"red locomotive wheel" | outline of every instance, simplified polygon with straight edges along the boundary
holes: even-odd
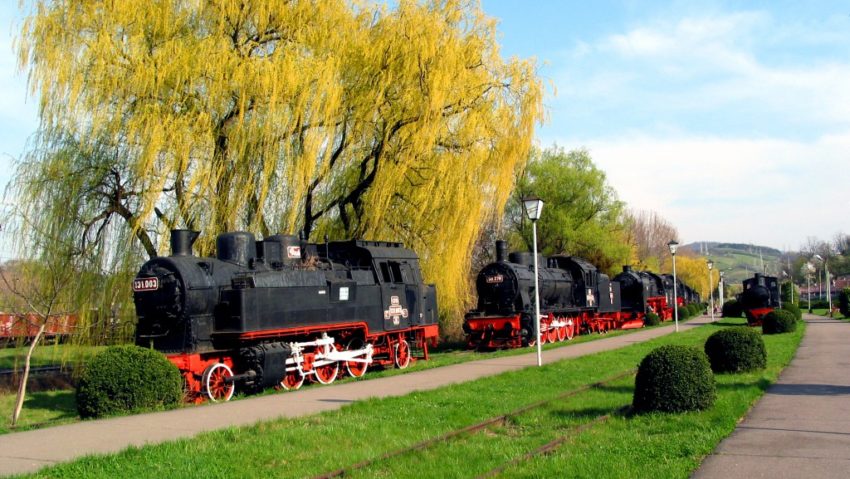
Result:
[[[569,324],[564,328],[566,332],[566,338],[568,341],[573,339],[575,333],[576,325],[574,321],[572,324]]]
[[[397,368],[402,369],[407,368],[410,363],[411,358],[409,345],[406,340],[402,339],[395,346],[394,362]]]
[[[356,378],[362,377],[366,372],[368,368],[368,363],[353,361],[347,361],[345,364],[346,370],[349,375]],[[361,338],[353,338],[348,343],[346,348],[348,351],[362,349],[365,345]]]
[[[317,367],[314,367],[315,373],[314,378],[320,383],[325,385],[330,384],[334,382],[338,375],[339,369],[339,362],[334,361],[333,363]]]
[[[557,338],[559,342],[562,342],[566,340],[567,336],[567,330],[568,326],[565,325],[557,328]]]
[[[298,390],[303,384],[305,379],[303,374],[298,370],[294,370],[296,371],[287,372],[280,384],[281,387],[286,390]]]
[[[226,365],[220,362],[208,366],[204,372],[202,378],[202,384],[204,394],[213,402],[224,401],[230,400],[235,391],[235,383],[225,381],[229,378],[233,377],[233,371]]]
[[[550,325],[547,332],[546,331],[547,341],[549,343],[553,343],[557,342],[558,338],[558,335],[557,328],[555,328]]]

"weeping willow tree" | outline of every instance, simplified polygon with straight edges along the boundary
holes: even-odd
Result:
[[[167,230],[178,226],[201,230],[200,253],[210,254],[217,232],[241,229],[266,235],[278,232],[302,232],[311,239],[359,237],[404,241],[421,255],[426,278],[437,283],[441,305],[455,322],[468,296],[465,280],[471,248],[482,224],[502,209],[512,189],[515,171],[525,164],[535,124],[541,120],[542,89],[533,61],[501,58],[495,38],[495,24],[474,0],[400,1],[393,9],[355,1],[111,0],[36,0],[18,41],[20,66],[29,72],[31,89],[40,101],[41,126],[37,144],[19,166],[12,193],[18,198],[23,238],[62,216],[74,216],[61,235],[77,242],[77,253],[91,258],[99,278],[130,274],[144,257],[163,254]]]

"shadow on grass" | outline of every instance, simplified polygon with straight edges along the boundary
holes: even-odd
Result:
[[[51,394],[45,393],[34,393],[28,394],[23,407],[30,410],[41,409],[61,413],[54,418],[56,419],[77,418],[76,404],[73,391],[64,391]]]
[[[771,386],[771,382],[766,379],[762,378],[755,382],[744,382],[722,383],[716,385],[718,390],[731,390],[744,389],[749,388],[756,387],[763,391],[767,390]]]
[[[594,390],[609,392],[614,393],[632,394],[634,390],[634,384],[628,385],[623,385],[598,385],[593,387]]]
[[[617,407],[607,408],[594,407],[576,410],[572,409],[561,409],[552,411],[550,415],[567,420],[572,419],[582,420],[589,419],[594,419],[606,415],[622,414],[626,405]]]

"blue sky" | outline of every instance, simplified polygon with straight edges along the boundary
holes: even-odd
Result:
[[[797,249],[809,235],[827,239],[839,231],[850,233],[847,213],[850,203],[850,4],[837,2],[677,2],[514,0],[481,0],[485,13],[498,19],[503,56],[535,57],[548,90],[545,100],[548,122],[537,131],[536,143],[543,148],[556,143],[568,149],[586,147],[624,201],[634,208],[655,210],[678,227],[682,241],[750,242],[786,249]],[[2,187],[9,180],[12,161],[20,155],[37,126],[36,100],[27,97],[25,76],[17,72],[11,44],[21,21],[14,2],[4,2],[0,10],[0,181]]]

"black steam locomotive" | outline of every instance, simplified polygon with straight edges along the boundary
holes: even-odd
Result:
[[[764,316],[775,309],[781,307],[781,296],[779,282],[777,277],[763,275],[756,272],[753,278],[743,280],[743,290],[738,299],[740,305],[746,316],[748,323],[752,326],[756,326],[760,325]]]
[[[573,256],[538,257],[538,277],[540,296],[540,342],[553,342],[571,339],[574,334],[643,327],[645,315],[653,311],[663,320],[673,318],[673,302],[672,280],[652,273],[634,271],[628,266],[612,280],[587,261]],[[476,282],[478,297],[478,307],[466,315],[463,327],[470,348],[483,349],[519,347],[536,344],[534,320],[534,284],[533,255],[526,252],[514,252],[507,256],[506,242],[496,241],[496,262],[487,265],[479,272]],[[678,300],[680,305],[690,301],[681,288]]]
[[[172,256],[153,258],[142,266],[133,283],[134,299],[138,317],[136,344],[161,350],[179,368],[196,399],[228,400],[238,385],[249,391],[275,386],[296,390],[306,378],[326,384],[336,380],[341,364],[351,376],[362,376],[370,364],[406,368],[412,357],[428,358],[427,345],[438,337],[438,319],[435,286],[423,284],[417,254],[397,243],[354,240],[311,245],[288,235],[274,235],[257,242],[250,232],[229,232],[216,237],[216,258],[194,257],[191,246],[199,233],[175,229],[171,234]]]

